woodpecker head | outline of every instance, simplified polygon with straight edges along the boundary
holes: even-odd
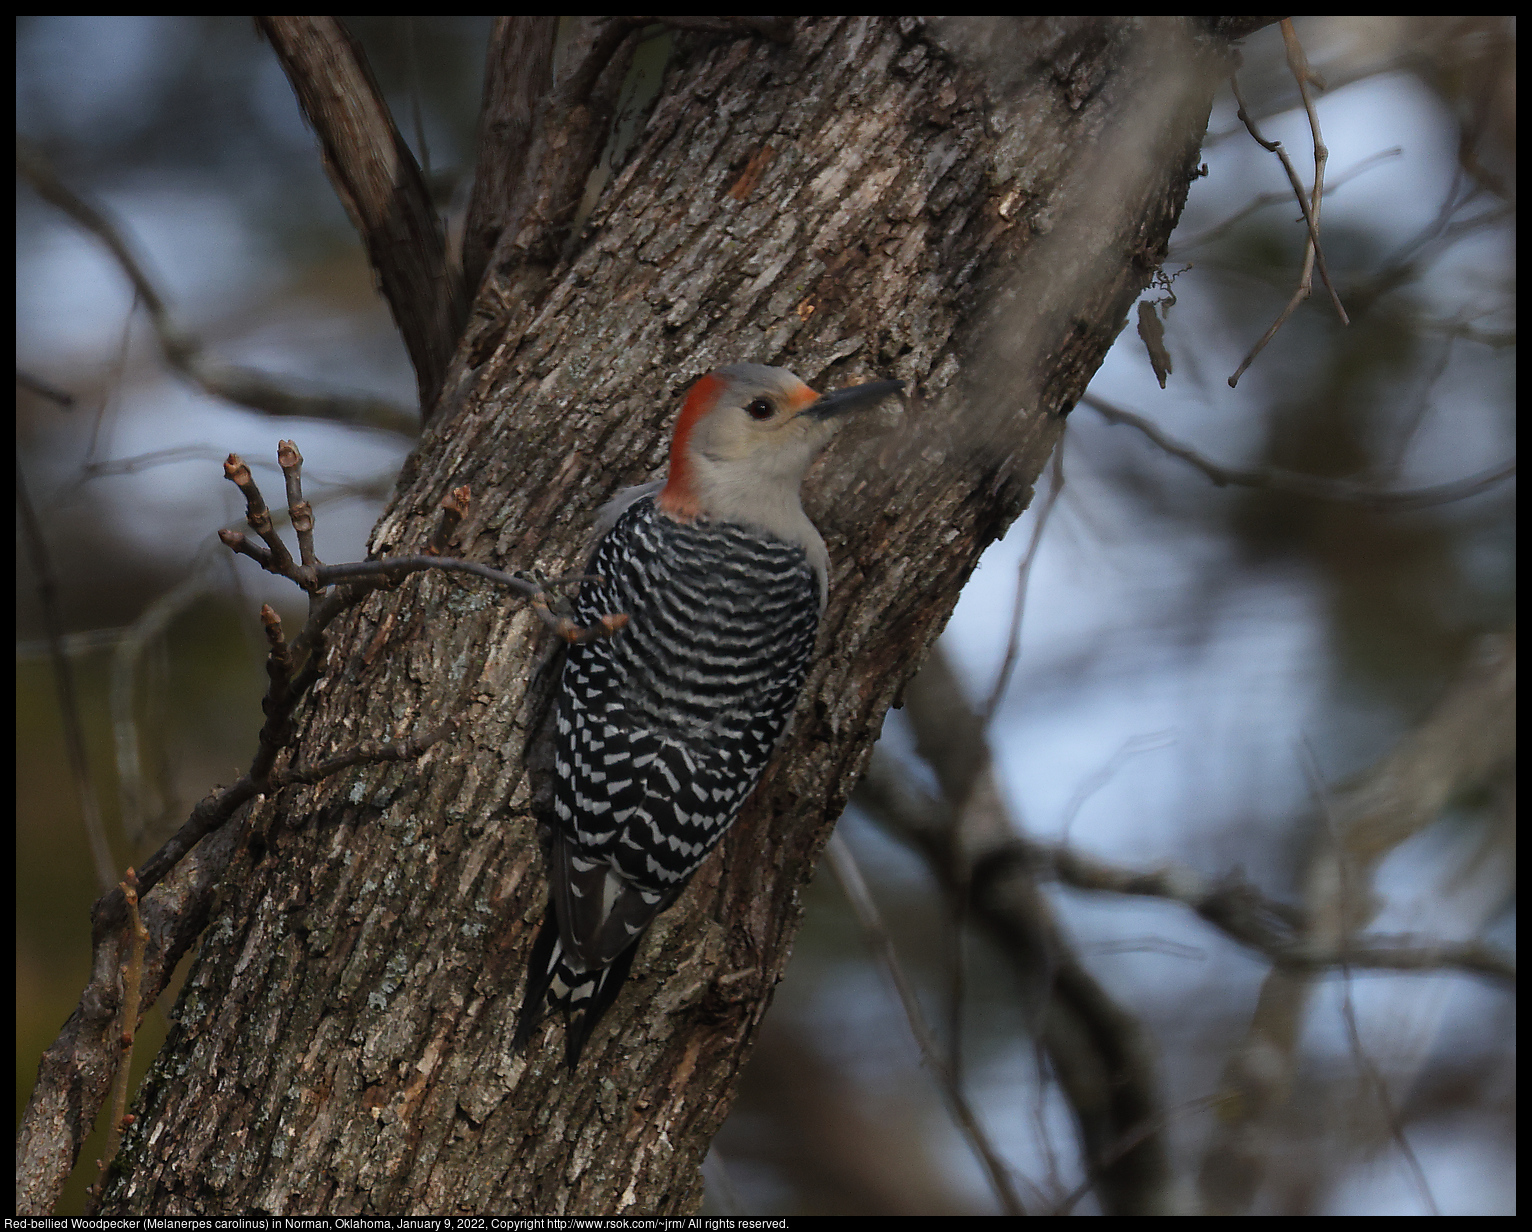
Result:
[[[663,511],[680,521],[705,516],[758,524],[792,541],[799,535],[786,533],[805,520],[799,501],[800,484],[809,465],[834,434],[846,413],[871,406],[904,388],[904,381],[876,381],[821,396],[785,369],[755,364],[736,364],[715,370],[691,388],[673,435],[668,478],[656,502]]]

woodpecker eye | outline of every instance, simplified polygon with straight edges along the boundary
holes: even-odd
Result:
[[[755,420],[761,421],[771,418],[775,412],[773,405],[766,399],[759,398],[749,403],[745,408],[748,414]]]

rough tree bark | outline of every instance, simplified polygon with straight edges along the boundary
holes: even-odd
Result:
[[[1159,262],[1193,175],[1228,32],[1188,19],[1022,19],[978,24],[830,17],[798,21],[790,44],[684,33],[645,131],[580,237],[550,266],[497,245],[439,402],[370,544],[374,555],[420,550],[445,492],[468,483],[474,502],[458,536],[458,554],[509,568],[579,569],[593,510],[617,488],[656,471],[680,392],[707,369],[740,358],[787,365],[819,389],[884,375],[911,382],[907,411],[853,426],[811,477],[808,507],[830,545],[834,577],[818,653],[788,744],[725,844],[643,944],[631,983],[569,1076],[552,1026],[519,1058],[508,1050],[526,957],[546,893],[521,761],[539,626],[524,608],[472,580],[423,574],[369,601],[334,630],[326,678],[301,721],[294,748],[308,761],[364,738],[414,734],[460,712],[462,731],[412,765],[363,768],[315,788],[291,788],[249,810],[223,893],[175,1013],[176,1026],[144,1085],[104,1213],[652,1213],[693,1211],[701,1198],[700,1161],[730,1102],[799,921],[798,896],[899,692],[940,630],[979,555],[1023,509],[1063,423]]]

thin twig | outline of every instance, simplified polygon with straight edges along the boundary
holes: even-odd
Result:
[[[1284,18],[1280,24],[1288,66],[1297,83],[1309,123],[1314,161],[1314,177],[1308,214],[1310,239],[1324,284],[1329,291],[1338,316],[1343,326],[1350,323],[1328,272],[1319,238],[1320,217],[1325,190],[1324,178],[1328,157],[1328,149],[1323,139],[1316,108],[1310,88],[1317,80],[1308,63],[1290,18]]]
[[[1306,255],[1305,272],[1299,283],[1303,298],[1307,297],[1311,272],[1311,263],[1317,261],[1321,278],[1332,296],[1332,300],[1342,324],[1350,323],[1330,278],[1319,239],[1319,207],[1323,197],[1323,182],[1316,183],[1312,198],[1306,192],[1281,142],[1265,140],[1250,116],[1237,82],[1237,75],[1231,74],[1231,86],[1237,102],[1237,114],[1255,140],[1267,150],[1278,155],[1303,214],[1308,230],[1309,250]],[[1316,162],[1320,157],[1317,146]]]
[[[1116,406],[1093,394],[1087,394],[1080,400],[1109,421],[1134,427],[1165,452],[1184,461],[1201,471],[1217,486],[1239,486],[1285,492],[1308,498],[1361,505],[1381,510],[1403,511],[1425,508],[1465,499],[1495,486],[1517,473],[1515,460],[1464,479],[1415,489],[1385,491],[1348,481],[1331,479],[1275,468],[1233,468],[1218,464],[1173,438],[1149,420]]]
[[[1280,142],[1265,140],[1250,114],[1238,85],[1237,73],[1231,73],[1230,82],[1237,104],[1237,114],[1253,138],[1267,150],[1278,155],[1302,210],[1309,231],[1304,260],[1297,287],[1276,319],[1227,381],[1232,388],[1301,302],[1309,297],[1313,270],[1316,264],[1342,324],[1348,326],[1349,320],[1329,274],[1319,236],[1319,219],[1324,192],[1323,169],[1329,155],[1320,135],[1317,116],[1308,87],[1312,76],[1288,20],[1284,18],[1282,25],[1288,49],[1288,63],[1297,80],[1309,118],[1314,143],[1315,181],[1311,196],[1306,194],[1293,166]]]
[[[395,582],[413,573],[434,570],[465,573],[488,580],[513,591],[531,601],[531,607],[547,627],[569,644],[579,644],[611,636],[627,624],[629,617],[621,613],[605,614],[588,626],[578,625],[551,602],[545,586],[478,562],[422,554],[387,558],[375,561],[351,562],[313,567],[311,575],[318,589],[342,581],[376,579],[381,582]],[[232,550],[253,559],[268,571],[301,583],[300,578],[309,575],[289,560],[286,568],[273,559],[273,553],[237,531],[220,530],[220,538]]]
[[[965,1079],[964,1055],[963,1010],[966,994],[968,966],[965,940],[967,919],[969,910],[968,879],[962,878],[963,892],[953,895],[947,924],[950,977],[948,993],[948,1066],[954,1085],[961,1089]]]
[[[136,291],[129,311],[123,318],[120,339],[110,379],[102,393],[91,421],[90,433],[82,466],[87,467],[97,459],[99,447],[105,437],[109,453],[114,430],[120,415],[123,390],[126,386],[136,312],[142,301]]]
[[[312,506],[303,497],[301,474],[303,459],[293,440],[279,441],[278,462],[284,476],[289,518],[300,548],[300,558],[304,567],[313,567],[319,563],[314,547]]]
[[[1432,408],[1435,389],[1449,366],[1458,336],[1449,332],[1442,339],[1436,356],[1424,378],[1417,382],[1418,393],[1413,406],[1407,413],[1395,440],[1388,446],[1388,454],[1382,464],[1373,472],[1379,479],[1395,479],[1402,469],[1415,439]]]
[[[1091,797],[1108,785],[1121,767],[1134,756],[1166,747],[1174,743],[1174,734],[1170,730],[1129,737],[1100,768],[1080,782],[1062,813],[1058,829],[1061,836],[1067,840],[1078,814]]]
[[[301,574],[279,534],[275,530],[269,510],[248,466],[237,454],[231,453],[224,464],[225,477],[239,488],[246,501],[246,521],[257,532],[265,543],[270,560],[269,570],[294,581],[307,590],[314,590],[317,584],[311,580],[313,572],[311,565]]]
[[[1009,686],[1019,654],[1021,628],[1031,568],[1036,556],[1050,515],[1063,490],[1064,482],[1063,459],[1065,436],[1060,436],[1053,453],[1049,491],[1034,523],[1029,545],[1019,566],[1011,621],[1007,641],[1007,649],[1000,673],[982,712],[982,723],[986,727],[990,724]]]
[[[1512,984],[1516,983],[1516,962],[1508,955],[1480,942],[1417,944],[1410,939],[1371,935],[1355,938],[1333,948],[1316,946],[1305,937],[1308,915],[1294,906],[1266,897],[1237,874],[1211,880],[1189,868],[1169,866],[1151,870],[1135,870],[1117,867],[1068,847],[1018,843],[1009,856],[1038,876],[1054,876],[1062,883],[1083,891],[1158,898],[1183,904],[1233,940],[1268,957],[1275,965],[1319,972],[1343,966],[1384,971],[1461,971]]]
[[[436,569],[468,573],[494,582],[531,600],[540,618],[563,639],[573,643],[609,636],[627,623],[626,615],[605,615],[589,627],[578,626],[548,601],[549,582],[531,580],[479,563],[426,554],[392,557],[381,560],[324,565],[314,557],[312,539],[312,510],[302,498],[300,470],[302,460],[293,441],[283,441],[279,450],[290,502],[289,513],[298,532],[304,563],[295,562],[274,526],[271,514],[248,466],[238,454],[229,454],[224,464],[225,477],[239,487],[246,501],[246,521],[264,539],[264,548],[236,530],[219,531],[219,539],[233,551],[255,560],[263,569],[294,582],[312,596],[339,582],[373,579],[393,583],[414,572]],[[452,519],[460,492],[466,509],[467,489],[459,488],[443,506],[445,520]],[[433,547],[440,537],[440,530],[432,542]]]
[[[141,470],[161,465],[187,461],[221,460],[224,455],[214,447],[205,445],[185,445],[169,447],[123,458],[87,462],[82,465],[78,482],[82,484],[91,479],[137,473]]]
[[[119,886],[128,912],[129,952],[128,961],[120,971],[123,991],[117,1040],[120,1052],[115,1061],[106,1144],[99,1165],[98,1177],[90,1192],[86,1213],[93,1216],[105,1192],[113,1164],[119,1151],[124,1129],[133,1121],[126,1111],[131,1077],[132,1056],[138,1025],[144,976],[144,958],[149,935],[141,919],[139,885],[134,871],[130,866]]]
[[[1010,1177],[1009,1170],[988,1139],[964,1095],[941,1059],[939,1048],[927,1024],[913,988],[903,970],[889,934],[849,846],[838,831],[831,836],[826,851],[831,867],[853,908],[869,942],[890,975],[899,996],[917,1046],[947,1098],[959,1127],[980,1159],[996,1195],[1006,1213],[1015,1216],[1026,1214]]]
[[[74,679],[73,666],[63,647],[62,622],[57,600],[58,590],[49,552],[18,459],[17,470],[17,505],[29,560],[34,576],[51,656],[71,777],[101,890],[109,892],[116,882],[115,868],[91,775]]]
[[[1274,191],[1256,195],[1243,207],[1225,219],[1192,237],[1170,245],[1165,256],[1167,261],[1179,260],[1188,251],[1206,244],[1221,236],[1251,215],[1271,205],[1291,201],[1291,191]],[[1384,160],[1403,154],[1403,147],[1395,146],[1370,156],[1341,174],[1330,179],[1324,190],[1325,196],[1332,195],[1348,182]]]
[[[1373,1089],[1391,1136],[1410,1170],[1428,1214],[1437,1217],[1441,1214],[1423,1169],[1408,1139],[1382,1074],[1364,1046],[1355,1013],[1349,958],[1342,958],[1340,965],[1342,984],[1342,1015],[1351,1052],[1366,1083]],[[1355,901],[1352,862],[1349,850],[1341,835],[1330,796],[1307,738],[1301,742],[1304,766],[1333,850],[1337,869],[1341,951],[1347,950],[1350,929],[1349,906]]]
[[[382,742],[367,742],[311,766],[291,768],[270,776],[267,792],[291,785],[312,785],[345,769],[362,764],[382,764],[416,759],[435,743],[455,733],[462,719],[454,716],[429,732],[414,738]]]
[[[46,399],[65,409],[72,409],[76,399],[73,395],[52,385],[33,375],[18,368],[16,374],[16,379],[18,386]]]

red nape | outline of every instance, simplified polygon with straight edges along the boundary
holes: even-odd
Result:
[[[656,501],[659,508],[677,519],[690,520],[702,512],[695,489],[688,446],[690,436],[697,423],[712,410],[727,381],[716,373],[710,373],[699,380],[690,390],[673,433],[667,480]]]

